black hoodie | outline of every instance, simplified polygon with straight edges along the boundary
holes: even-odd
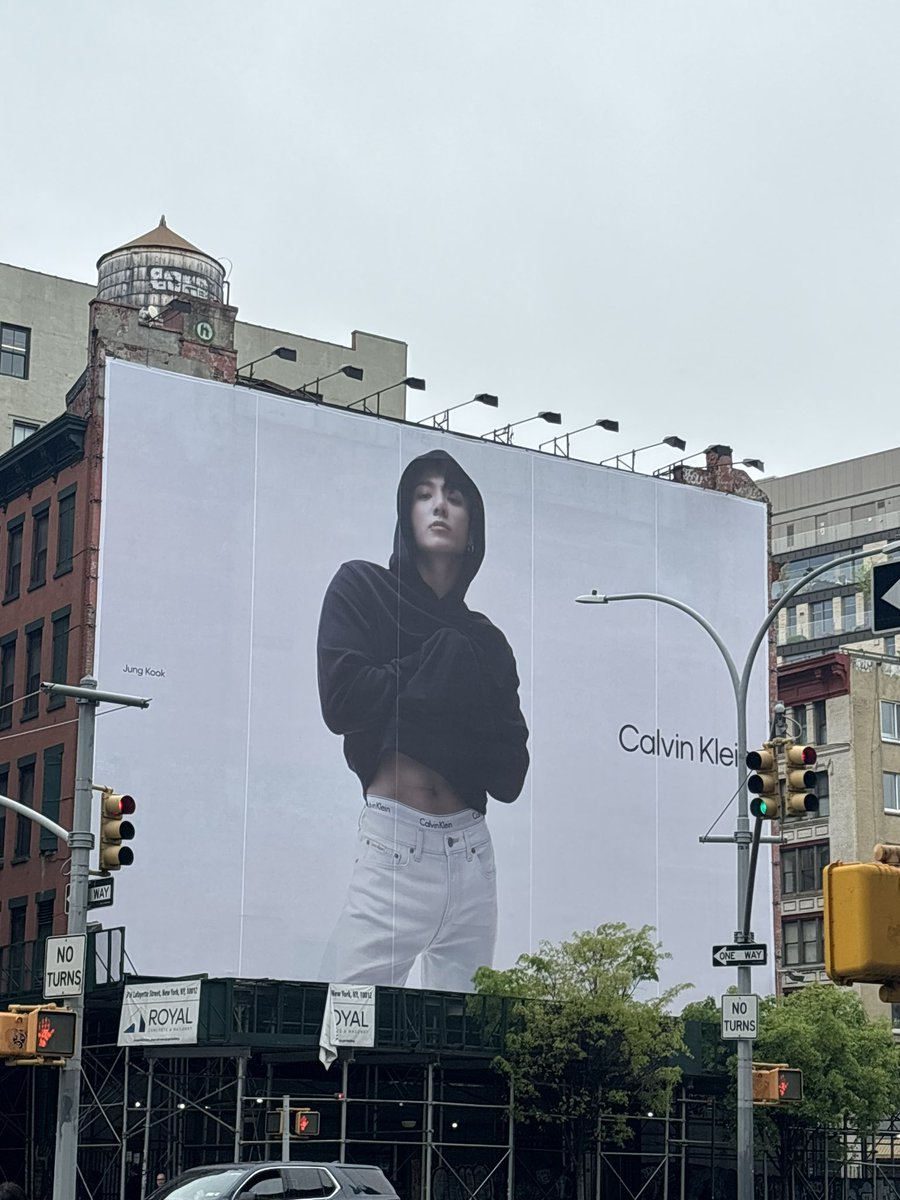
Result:
[[[519,706],[517,673],[513,653],[503,634],[483,615],[469,610],[463,599],[483,560],[485,546],[484,509],[478,488],[449,454],[437,450],[413,460],[403,472],[398,489],[398,519],[389,568],[358,560],[342,564],[324,597],[318,636],[318,679],[323,718],[331,731],[344,736],[344,756],[366,791],[384,753],[396,751],[423,764],[445,778],[467,806],[484,813],[488,794],[503,802],[514,802],[522,789],[529,762],[526,746],[528,731]],[[432,465],[469,498],[471,551],[466,554],[460,578],[453,590],[439,599],[416,569],[410,514],[414,487],[424,467]]]

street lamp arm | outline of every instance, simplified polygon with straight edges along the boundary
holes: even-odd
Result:
[[[697,622],[706,632],[717,646],[727,666],[736,697],[740,684],[740,676],[733,658],[724,640],[712,624],[699,612],[678,599],[661,594],[651,593],[636,593],[603,595],[594,593],[576,598],[578,603],[607,603],[617,601],[644,600],[669,605],[683,612]]]
[[[47,829],[63,842],[69,844],[70,832],[44,815],[25,805],[4,795],[0,795],[0,807],[7,808]]]
[[[900,551],[900,541],[894,541],[885,546],[859,550],[836,558],[806,573],[790,587],[786,591],[771,608],[765,620],[757,632],[746,659],[741,679],[741,691],[746,695],[749,684],[749,679],[760,645],[780,612],[798,592],[802,591],[812,580],[838,566],[863,558]]]

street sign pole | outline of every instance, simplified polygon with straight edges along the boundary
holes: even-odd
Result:
[[[73,825],[68,841],[71,852],[69,906],[67,936],[77,936],[86,934],[88,900],[89,860],[94,841],[91,829],[95,717],[97,704],[103,702],[145,708],[151,703],[148,699],[97,691],[97,680],[85,676],[78,687],[54,683],[43,683],[42,691],[75,699],[78,706]],[[84,992],[72,997],[69,1007],[76,1012],[75,1051],[60,1071],[53,1187],[53,1200],[75,1200],[76,1189],[84,1000]]]

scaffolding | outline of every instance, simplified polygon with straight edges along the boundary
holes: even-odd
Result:
[[[537,1126],[516,1121],[509,1082],[491,1066],[505,1036],[507,1006],[498,999],[382,988],[377,993],[375,1047],[347,1052],[327,1073],[318,1062],[318,1040],[327,989],[324,985],[269,981],[203,980],[198,1045],[120,1047],[116,1043],[123,984],[111,980],[94,989],[86,1011],[79,1151],[79,1200],[141,1200],[153,1191],[158,1173],[170,1179],[188,1167],[210,1162],[293,1160],[370,1162],[382,1167],[404,1200],[570,1200],[576,1193],[571,1171],[565,1171],[560,1124]],[[587,1200],[722,1200],[736,1193],[734,1146],[724,1076],[702,1072],[698,1065],[688,1070],[666,1113],[602,1116],[582,1178]],[[849,1129],[813,1129],[784,1117],[780,1155],[770,1154],[760,1129],[756,1175],[758,1200],[900,1200],[900,1122],[887,1122],[875,1137]],[[22,1178],[32,1200],[50,1197],[55,1126],[56,1072],[0,1068],[0,1178]],[[274,1133],[272,1114],[301,1107],[319,1113],[319,1134],[312,1139]]]

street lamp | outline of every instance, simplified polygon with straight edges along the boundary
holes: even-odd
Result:
[[[449,413],[472,403],[478,403],[495,408],[500,404],[497,395],[485,393],[478,393],[471,399],[449,407],[417,422],[422,425],[430,425],[439,430],[449,431]]]
[[[285,361],[292,362],[297,362],[297,353],[296,349],[285,346],[280,346],[261,356],[253,360],[238,367],[236,373],[239,374],[249,367],[249,378],[253,379],[253,369],[256,364],[271,357],[277,357]]]
[[[599,427],[611,432],[619,432],[619,421],[610,419],[598,419],[585,426],[539,444],[538,449],[541,450],[545,446],[552,443],[554,455],[559,454],[569,457],[569,439],[573,436],[588,429]],[[564,441],[565,447],[561,446]]]
[[[414,390],[426,391],[426,383],[424,379],[416,377],[408,377],[354,401],[345,407],[352,408],[362,404],[362,410],[372,415],[380,415],[380,398],[383,393],[404,385]],[[376,404],[374,412],[366,406],[366,401],[376,397]]]
[[[628,469],[634,472],[636,455],[644,451],[664,445],[681,450],[686,448],[685,440],[675,435],[669,435],[655,443],[631,450],[624,455],[616,455],[602,461],[597,465],[604,465],[614,462],[617,469]],[[626,458],[630,453],[630,467],[626,463]]]
[[[737,732],[738,809],[735,833],[730,837],[701,839],[734,842],[737,848],[737,928],[734,941],[745,944],[754,942],[750,926],[755,868],[761,836],[762,819],[757,818],[752,835],[750,830],[746,764],[747,751],[747,701],[751,673],[760,647],[781,610],[814,579],[838,566],[877,554],[888,554],[900,551],[900,540],[886,546],[860,550],[838,557],[807,572],[775,602],[754,636],[740,672],[725,641],[711,623],[692,607],[672,597],[655,593],[602,594],[597,590],[576,598],[577,603],[605,605],[617,601],[643,600],[673,606],[688,615],[703,628],[717,647],[728,669],[735,697]],[[753,1200],[753,1144],[752,1039],[739,1039],[738,1043],[737,1072],[737,1200]],[[751,995],[751,966],[738,966],[737,991],[739,995]]]
[[[345,365],[338,369],[305,384],[293,390],[291,394],[306,393],[310,387],[313,387],[316,395],[318,391],[320,383],[341,374],[349,378],[360,382],[364,376],[364,372],[363,368],[350,365]]]
[[[562,422],[561,413],[550,411],[541,411],[534,415],[498,428],[481,435],[482,439],[488,439],[506,444],[512,444],[512,430],[518,426],[540,418],[550,424],[558,425]]]

